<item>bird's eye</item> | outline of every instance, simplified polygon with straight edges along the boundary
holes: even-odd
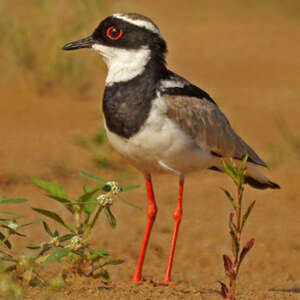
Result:
[[[108,28],[106,32],[107,37],[112,40],[116,40],[120,39],[124,32],[122,29],[117,27],[112,26]]]

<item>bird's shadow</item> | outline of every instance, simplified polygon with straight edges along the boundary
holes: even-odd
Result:
[[[277,292],[292,293],[299,293],[300,295],[300,288],[283,289],[277,288],[277,289],[273,288],[275,289],[271,289],[269,290],[273,292]]]

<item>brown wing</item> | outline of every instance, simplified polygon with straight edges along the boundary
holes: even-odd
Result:
[[[230,157],[238,159],[242,159],[247,153],[249,157],[249,161],[259,165],[266,166],[266,165],[259,157],[250,146],[249,146],[235,133],[225,115],[221,111],[215,103],[204,98],[202,99],[195,97],[172,95],[165,94],[164,97],[168,104],[168,109],[167,114],[169,118],[173,120],[188,134],[193,137],[201,148],[211,152],[215,155],[222,157]]]

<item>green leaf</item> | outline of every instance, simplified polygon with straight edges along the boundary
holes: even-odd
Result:
[[[124,261],[125,260],[115,259],[111,259],[107,261],[101,266],[112,265],[118,265],[123,263]]]
[[[133,185],[129,186],[126,186],[121,188],[121,192],[124,192],[136,189],[142,187],[139,185]]]
[[[33,246],[27,246],[26,248],[34,250],[39,249],[41,249],[41,246],[37,245],[38,246],[31,245]]]
[[[107,258],[109,256],[109,252],[105,250],[94,250],[88,249],[89,252],[91,256],[91,260],[94,261],[96,261],[102,258]]]
[[[8,215],[14,216],[19,218],[20,216],[12,212],[4,210],[0,210],[0,213]]]
[[[107,136],[106,131],[107,130],[103,129],[99,131],[94,137],[95,142],[99,144],[101,144],[107,140]]]
[[[106,269],[102,268],[101,271],[101,275],[104,279],[109,280],[110,278],[108,271]]]
[[[242,219],[241,229],[242,228],[243,228],[253,208],[256,202],[257,201],[253,201],[249,206]]]
[[[21,198],[15,198],[13,199],[4,199],[0,200],[0,204],[15,204],[22,203],[28,201],[27,199]]]
[[[49,235],[51,238],[53,235],[53,234],[48,224],[44,221],[43,222],[43,226],[45,230]]]
[[[65,205],[68,210],[72,213],[75,211],[70,203],[72,202],[68,199],[68,197],[64,188],[55,183],[52,183],[41,179],[35,178],[31,178],[31,182],[42,189],[48,192],[47,196],[58,201],[59,202]]]
[[[222,160],[222,164],[225,171],[233,180],[236,184],[237,182],[237,174],[233,167],[232,167],[228,165],[227,164],[224,160]]]
[[[24,237],[27,235],[22,234],[17,231],[19,228],[19,226],[17,229],[13,229],[10,227],[6,225],[2,224],[1,226],[7,229],[10,233],[18,235],[19,236]]]
[[[68,255],[71,251],[71,249],[67,248],[57,248],[43,261],[43,265],[45,265],[57,261],[55,262],[59,262],[61,258],[62,258]]]
[[[20,224],[18,228],[22,228],[27,226],[43,221],[40,219],[36,219],[38,220],[34,220],[34,221],[22,224]]]
[[[248,159],[248,154],[246,154],[243,159],[241,163],[241,165],[240,169],[245,169],[246,164]]]
[[[108,221],[113,229],[114,228],[116,227],[116,220],[109,207],[107,206],[105,206],[104,209],[104,211],[108,220]]]
[[[104,185],[102,184],[100,184],[94,187],[90,190],[85,191],[84,194],[77,199],[76,202],[80,202],[85,203],[83,202],[88,202],[92,201],[92,199],[95,193],[102,189]]]
[[[126,200],[118,195],[118,197],[121,201],[130,206],[137,209],[141,210],[143,209],[139,206],[137,206],[137,205],[130,202]]]
[[[71,239],[76,235],[74,234],[67,234],[65,235],[64,235],[58,238],[59,243],[60,242],[64,242]]]
[[[67,224],[68,229],[75,233],[77,232],[77,230],[76,226],[75,226],[72,224]]]
[[[76,136],[72,139],[74,144],[83,148],[90,150],[92,147],[92,143],[86,139],[80,136]]]
[[[231,235],[232,237],[232,250],[235,258],[236,257],[237,257],[239,253],[239,243],[237,239],[237,236],[235,235]]]
[[[10,257],[1,257],[0,260],[3,261],[7,261],[16,263],[18,261]]]
[[[221,188],[224,192],[227,197],[230,201],[231,204],[235,211],[237,208],[237,206],[234,199],[231,195],[229,191],[222,188]]]
[[[83,176],[96,181],[106,184],[106,180],[104,180],[104,179],[92,174],[82,171],[78,172]]]
[[[101,185],[98,185],[89,191],[85,193],[80,197],[77,200],[78,204],[79,202],[81,206],[83,211],[86,213],[88,218],[90,217],[90,216],[93,212],[97,204],[96,197],[97,199],[97,195],[96,193],[103,187],[102,183]]]
[[[87,185],[85,183],[83,186],[83,191],[84,193],[88,193],[89,191],[89,189]]]
[[[237,228],[235,224],[231,222],[229,222],[229,224],[230,232],[232,232],[235,236],[237,233]]]
[[[73,253],[81,257],[86,258],[86,256],[83,251],[77,250],[72,250],[72,254]]]
[[[237,170],[237,166],[235,161],[231,158],[230,161],[231,161],[231,165],[234,171],[236,172]]]
[[[3,243],[7,246],[7,248],[11,249],[11,247],[12,247],[10,242],[7,240]],[[0,240],[2,241],[6,239],[5,235],[1,232],[0,233]]]
[[[39,213],[52,219],[53,220],[54,220],[64,226],[65,228],[70,229],[64,222],[60,216],[54,212],[48,210],[37,208],[32,207],[33,210]]]

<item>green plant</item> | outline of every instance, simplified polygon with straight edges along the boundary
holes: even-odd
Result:
[[[91,235],[95,225],[103,210],[110,225],[114,228],[116,225],[116,220],[111,211],[111,206],[115,198],[120,198],[119,193],[138,187],[136,186],[129,186],[122,188],[114,181],[107,181],[97,176],[85,172],[81,172],[82,175],[98,182],[98,184],[90,189],[85,185],[83,187],[83,194],[73,200],[69,198],[64,188],[55,183],[52,183],[41,179],[33,178],[31,181],[37,186],[47,192],[47,196],[63,205],[73,217],[73,223],[68,223],[56,212],[38,208],[32,208],[37,212],[53,220],[61,225],[66,229],[68,233],[62,235],[56,230],[52,230],[46,221],[43,221],[44,228],[50,239],[36,246],[30,246],[31,249],[40,249],[37,261],[43,265],[53,262],[58,262],[63,264],[62,273],[63,278],[67,278],[70,274],[78,274],[95,278],[102,277],[109,280],[109,274],[106,268],[109,265],[115,265],[120,264],[124,261],[117,259],[111,259],[108,251],[104,250],[94,250],[88,241]]]
[[[21,229],[35,223],[39,222],[41,220],[37,220],[26,223],[20,223],[19,220],[21,216],[11,211],[0,209],[0,223],[1,227],[0,236],[0,289],[7,299],[23,299],[21,289],[19,282],[24,286],[36,283],[43,283],[43,280],[36,270],[36,263],[34,257],[26,255],[22,255],[16,258],[12,253],[12,248],[13,244],[10,240],[12,236],[16,235],[16,236],[24,238],[24,234],[20,232]],[[25,202],[28,200],[21,198],[15,198],[7,199],[0,195],[0,204],[5,205],[20,204]]]
[[[76,145],[86,150],[91,154],[93,162],[95,163],[98,168],[102,169],[104,168],[114,170],[119,172],[117,173],[126,172],[130,169],[123,166],[125,165],[124,161],[116,152],[112,151],[112,146],[107,141],[106,129],[102,128],[96,132],[93,136],[90,137],[74,136],[72,142]],[[113,154],[108,158],[107,155],[108,151]],[[118,166],[122,164],[122,169]]]
[[[245,176],[247,168],[246,167],[248,156],[246,155],[242,161],[239,168],[233,160],[231,160],[231,165],[228,165],[224,160],[222,162],[225,172],[231,177],[235,184],[237,189],[237,199],[234,199],[228,191],[224,190],[225,195],[229,199],[233,209],[229,216],[229,230],[232,241],[232,259],[227,255],[223,255],[223,258],[225,273],[229,281],[229,286],[220,281],[221,287],[221,294],[225,299],[236,300],[237,280],[241,264],[247,254],[253,246],[255,240],[252,238],[241,248],[241,238],[244,227],[249,216],[255,204],[255,201],[251,202],[247,209],[242,213],[243,196],[244,192]]]
[[[73,56],[62,55],[61,48],[67,41],[73,40],[75,36],[85,35],[84,30],[91,27],[94,21],[99,19],[99,13],[103,16],[108,14],[110,4],[104,0],[75,1],[68,0],[55,3],[52,1],[38,0],[28,0],[21,6],[13,2],[7,1],[1,1],[0,10],[1,15],[0,24],[0,50],[2,54],[2,58],[0,62],[1,69],[7,70],[6,75],[0,74],[0,81],[6,81],[15,82],[18,74],[22,74],[23,80],[39,93],[45,93],[53,91],[59,85],[65,88],[76,82],[80,94],[88,94],[90,87],[87,80],[80,75],[87,71],[87,65],[77,60]],[[74,26],[64,26],[66,21]],[[98,66],[101,67],[101,61]],[[24,15],[24,8],[26,12]]]

